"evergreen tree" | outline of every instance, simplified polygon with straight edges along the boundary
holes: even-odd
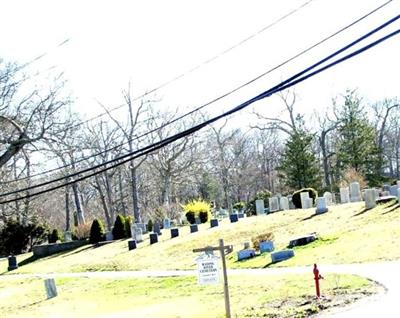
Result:
[[[344,103],[339,114],[339,119],[341,123],[339,127],[339,136],[337,148],[337,156],[339,167],[342,170],[349,168],[353,168],[359,173],[365,175],[371,186],[379,182],[382,163],[376,141],[376,136],[374,128],[368,120],[365,112],[361,104],[361,100],[354,91],[346,91],[344,98]]]
[[[124,218],[122,215],[118,214],[115,221],[114,226],[112,230],[113,238],[114,240],[126,238],[125,223]]]
[[[292,133],[286,142],[281,164],[279,170],[283,172],[286,185],[294,189],[308,188],[310,187],[318,189],[321,185],[321,178],[318,160],[312,146],[313,140],[313,136],[303,129],[298,129],[297,131]]]
[[[90,233],[90,237],[89,241],[93,244],[104,240],[105,232],[103,223],[100,220],[96,219],[92,222]]]

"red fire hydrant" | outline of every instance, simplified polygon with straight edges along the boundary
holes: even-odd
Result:
[[[319,274],[319,271],[316,264],[314,264],[314,268],[313,270],[314,276],[316,287],[316,292],[317,298],[320,298],[320,291],[319,280],[324,278]]]

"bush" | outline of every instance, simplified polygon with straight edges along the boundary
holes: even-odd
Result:
[[[208,202],[201,200],[194,200],[190,202],[183,206],[185,213],[186,211],[185,215],[189,223],[194,224],[195,222],[195,218],[199,216],[201,223],[206,223],[211,217],[211,204]]]
[[[252,237],[252,244],[254,248],[254,249],[259,250],[260,248],[260,243],[264,241],[272,241],[274,238],[274,234],[271,232],[267,232],[258,235],[254,237]]]
[[[309,193],[309,197],[313,199],[313,204],[315,203],[316,199],[318,196],[318,192],[313,188],[304,188],[294,192],[292,196],[292,201],[295,207],[299,209],[302,208],[301,203],[301,198],[300,193],[304,192],[308,192]]]
[[[264,206],[267,207],[269,206],[269,199],[272,195],[272,193],[271,192],[267,190],[263,190],[256,193],[256,194],[248,203],[246,209],[246,214],[250,216],[251,215],[256,215],[256,210],[255,201],[258,200],[263,200],[264,202]]]
[[[51,243],[55,243],[59,240],[61,240],[61,235],[58,230],[59,229],[53,229],[53,230],[50,235],[49,233],[48,240],[48,242]]]
[[[112,230],[113,238],[114,240],[126,238],[125,223],[124,217],[122,215],[118,214],[115,221],[114,226]]]
[[[147,231],[150,232],[153,230],[153,221],[150,219],[147,224]]]
[[[353,168],[348,168],[348,169],[344,171],[341,179],[339,185],[341,187],[347,187],[353,182],[357,182],[360,184],[360,188],[362,189],[367,187],[367,182],[364,175],[360,172],[357,171]]]
[[[129,238],[132,237],[131,226],[133,222],[133,218],[130,216],[126,216],[124,221],[126,222],[124,223],[126,236]]]
[[[73,233],[73,237],[79,240],[82,240],[87,239],[90,237],[91,225],[90,223],[84,223],[86,224],[82,224],[75,227]]]
[[[237,202],[233,205],[233,209],[240,211],[244,210],[246,207],[246,202],[242,201],[238,202]]]
[[[91,226],[90,231],[90,237],[89,242],[93,244],[97,243],[104,240],[105,238],[105,231],[103,223],[100,221],[102,220],[94,219]]]

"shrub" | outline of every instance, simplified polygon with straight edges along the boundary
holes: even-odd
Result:
[[[153,221],[150,219],[147,224],[147,228],[148,232],[151,232],[153,229]]]
[[[254,248],[254,249],[259,250],[260,248],[260,243],[264,241],[272,241],[274,238],[274,234],[271,232],[265,232],[267,233],[263,233],[256,236],[252,237],[252,244]]]
[[[292,201],[295,207],[298,208],[302,208],[301,203],[301,198],[300,193],[304,192],[308,192],[309,193],[309,197],[313,199],[313,203],[315,203],[316,198],[318,197],[318,193],[315,189],[311,188],[304,188],[294,192],[292,196]]]
[[[233,206],[233,209],[240,211],[244,210],[246,207],[246,202],[242,201],[238,201],[240,202],[236,202]]]
[[[114,226],[112,230],[113,238],[114,240],[126,238],[126,234],[125,227],[124,223],[125,223],[124,217],[122,215],[118,214],[115,221]]]
[[[360,188],[362,189],[367,187],[367,182],[364,175],[353,168],[347,168],[349,169],[345,170],[342,176],[341,180],[339,184],[340,187],[347,187],[353,182],[357,182],[360,184]]]
[[[105,231],[103,223],[100,221],[102,220],[94,219],[91,226],[90,231],[90,240],[89,238],[90,243],[94,244],[104,240],[105,238]]]
[[[84,223],[86,224],[82,224],[75,227],[73,233],[73,237],[75,237],[79,240],[83,240],[89,238],[90,236],[91,224],[89,223]]]
[[[206,223],[211,217],[211,204],[208,202],[201,200],[193,200],[183,206],[187,220],[190,222],[188,223],[194,224],[196,219],[194,218],[199,217],[202,223]]]
[[[61,240],[61,235],[58,230],[59,229],[53,229],[53,230],[50,235],[49,233],[48,240],[48,242],[51,243],[55,243],[59,240]]]
[[[251,215],[256,215],[256,210],[255,201],[258,200],[263,200],[264,202],[264,206],[267,207],[269,206],[269,200],[268,200],[272,195],[272,193],[271,192],[267,190],[263,190],[256,193],[256,194],[248,203],[246,209],[246,214],[250,216]]]
[[[125,224],[124,222],[126,236],[129,238],[132,237],[131,226],[133,222],[133,218],[130,216],[126,216],[125,219]]]

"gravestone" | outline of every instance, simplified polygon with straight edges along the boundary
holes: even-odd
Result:
[[[179,236],[179,229],[177,228],[174,228],[170,229],[171,234],[171,238],[174,238]]]
[[[242,249],[249,249],[250,247],[250,242],[244,242],[244,248]]]
[[[297,246],[301,246],[306,245],[318,239],[316,234],[311,234],[302,237],[291,240],[288,246],[290,248]]]
[[[194,224],[190,225],[190,233],[198,232],[198,225],[197,224]]]
[[[147,224],[143,223],[135,223],[138,227],[142,229],[142,234],[146,234],[148,232],[147,228]]]
[[[163,228],[166,229],[170,229],[171,227],[171,220],[167,218],[166,217],[163,221]]]
[[[300,193],[301,205],[302,209],[306,209],[309,208],[309,200],[308,202],[309,197],[309,193],[307,192],[302,192]]]
[[[157,222],[154,223],[153,232],[159,234],[157,235],[162,235],[160,227],[160,224]]]
[[[47,299],[53,298],[57,296],[57,290],[54,278],[47,278],[49,279],[45,279],[44,284],[45,282],[45,286],[47,297]]]
[[[345,188],[340,188],[340,201],[342,204],[350,202],[349,189],[348,187],[343,187]]]
[[[296,209],[296,208],[292,200],[292,196],[289,196],[287,197],[289,201],[289,209]]]
[[[280,200],[280,202],[279,202],[281,210],[289,210],[289,201],[287,197],[281,197]]]
[[[132,239],[133,238],[136,242],[137,243],[143,242],[142,229],[138,227],[135,227],[134,230]]]
[[[137,245],[136,246],[136,241],[134,240],[129,240],[128,243],[128,250],[131,250],[136,249]]]
[[[218,219],[211,219],[210,222],[210,226],[211,228],[216,227],[218,227],[219,223],[218,225]]]
[[[14,256],[9,256],[8,259],[8,271],[14,270],[19,268],[18,267],[17,258]]]
[[[390,192],[390,185],[386,184],[384,184],[382,188],[383,191],[387,191]]]
[[[313,206],[313,199],[312,198],[308,198],[306,199],[307,207],[308,208],[312,208]]]
[[[195,217],[195,224],[198,224],[196,225],[201,224],[201,219],[199,217]]]
[[[272,263],[274,263],[286,260],[292,257],[294,257],[294,251],[292,250],[284,250],[272,253],[271,254],[271,259]]]
[[[72,233],[70,231],[66,231],[64,234],[64,241],[67,242],[71,242],[72,240]]]
[[[111,231],[109,231],[108,233],[107,231],[105,238],[106,236],[106,241],[112,241],[113,239],[113,235]]]
[[[260,253],[268,252],[272,252],[274,249],[274,245],[273,241],[262,241],[260,244]]]
[[[396,183],[398,187],[399,189],[400,187],[400,181],[399,179]]]
[[[245,216],[245,214],[243,213],[238,213],[238,218],[241,219],[239,218],[244,218]]]
[[[150,244],[154,244],[158,242],[158,234],[156,233],[150,233],[149,237],[150,239]]]
[[[269,198],[269,212],[274,212],[279,211],[280,207],[279,206],[279,201],[278,197],[274,196],[274,197]]]
[[[230,214],[229,219],[230,217],[230,222],[233,223],[238,222],[238,215],[236,214]]]
[[[264,204],[264,200],[257,200],[255,201],[256,209],[256,214],[259,215],[263,215],[264,213],[264,208],[265,208]]]
[[[246,259],[247,259],[251,258],[255,256],[255,250],[253,249],[245,249],[237,252],[238,260],[239,261]]]
[[[367,209],[371,209],[375,207],[376,207],[376,194],[375,189],[366,189],[365,192],[365,208]]]
[[[397,193],[397,199],[399,203],[400,201],[400,188],[398,188]]]
[[[390,191],[390,195],[395,196],[397,196],[397,192],[398,186],[396,185],[392,185],[394,186],[390,186],[389,193]]]
[[[328,192],[325,192],[323,195],[323,196],[326,200],[326,204],[327,206],[331,206],[333,203],[332,193]]]
[[[327,204],[326,199],[325,197],[318,197],[316,201],[316,206],[317,204],[316,210],[316,214],[320,214],[328,212]]]
[[[350,201],[353,202],[358,202],[362,201],[361,198],[360,184],[357,182],[352,182],[350,185]]]

